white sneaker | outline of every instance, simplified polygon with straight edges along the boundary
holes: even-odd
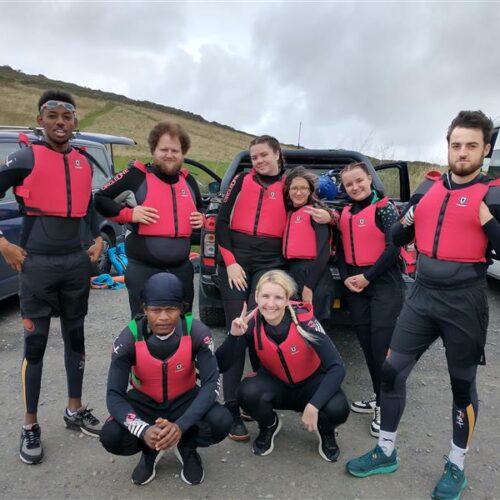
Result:
[[[378,438],[379,436],[380,431],[381,415],[380,407],[376,405],[374,412],[374,416],[371,423],[370,428],[370,434],[373,436]]]
[[[376,405],[376,397],[374,393],[369,399],[365,399],[360,401],[355,401],[351,403],[351,408],[352,412],[369,414],[373,413]]]

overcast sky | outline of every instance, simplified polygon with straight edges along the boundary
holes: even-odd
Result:
[[[359,149],[368,154],[389,159],[425,160],[446,163],[445,135],[448,124],[460,109],[481,109],[493,118],[500,116],[500,2],[179,2],[86,2],[0,2],[0,62],[30,74],[37,74],[180,108],[253,134],[273,134],[282,142],[297,144],[299,125],[302,121],[301,144],[310,147]]]

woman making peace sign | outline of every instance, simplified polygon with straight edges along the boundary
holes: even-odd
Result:
[[[252,451],[258,455],[267,455],[273,451],[275,438],[281,427],[281,422],[275,409],[293,410],[302,413],[302,422],[305,429],[319,435],[319,453],[326,461],[336,461],[340,451],[335,438],[335,428],[346,421],[349,411],[347,399],[340,386],[345,374],[343,363],[334,345],[312,313],[311,304],[294,303],[289,300],[296,290],[295,282],[284,271],[274,270],[264,274],[257,283],[255,298],[258,307],[248,315],[245,304],[240,316],[232,321],[230,334],[216,352],[220,372],[225,372],[247,347],[258,357],[261,365],[256,374],[242,380],[238,390],[238,402],[245,412],[259,423],[259,434],[252,444]]]

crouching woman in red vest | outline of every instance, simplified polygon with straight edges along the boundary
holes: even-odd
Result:
[[[372,383],[374,396],[352,403],[351,408],[354,412],[373,414],[369,432],[375,437],[379,436],[380,424],[380,389],[382,365],[385,359],[395,325],[403,303],[403,282],[399,265],[399,248],[392,243],[391,226],[400,219],[397,210],[387,197],[382,197],[372,186],[372,179],[365,163],[353,163],[344,168],[341,174],[341,180],[346,192],[353,202],[342,210],[339,227],[342,245],[337,245],[336,256],[341,277],[348,291],[347,299],[353,324],[365,357]]]
[[[340,452],[335,437],[335,428],[345,422],[349,413],[348,403],[341,386],[345,373],[343,362],[334,345],[312,313],[311,304],[294,303],[289,300],[296,292],[296,286],[292,278],[283,271],[273,270],[265,273],[257,283],[255,298],[258,307],[248,315],[245,305],[241,315],[232,322],[230,334],[216,352],[217,360],[222,372],[230,368],[234,359],[238,359],[247,346],[258,358],[261,365],[256,373],[244,379],[238,389],[238,401],[244,411],[258,422],[260,432],[251,447],[255,455],[268,455],[273,451],[275,438],[282,426],[276,409],[293,410],[302,413],[302,423],[305,429],[319,435],[319,455],[327,461],[337,461]]]
[[[211,333],[203,323],[192,319],[190,314],[182,315],[183,289],[182,284],[176,276],[168,273],[158,273],[147,279],[142,294],[145,315],[134,318],[114,342],[107,389],[107,404],[110,415],[101,432],[100,439],[106,450],[117,455],[131,455],[142,452],[140,460],[132,474],[132,482],[140,486],[154,480],[156,464],[166,450],[173,449],[182,466],[181,477],[187,484],[198,484],[203,480],[204,474],[201,459],[196,449],[220,442],[227,436],[232,420],[228,410],[216,402],[219,392],[219,374],[216,359],[213,353]],[[199,374],[200,386],[196,382],[196,368]],[[132,387],[127,393],[129,378]]]
[[[287,217],[282,246],[283,255],[287,261],[288,271],[297,284],[298,297],[304,302],[313,304],[314,316],[321,321],[328,320],[330,316],[333,281],[327,265],[330,258],[331,238],[330,225],[316,223],[311,215],[311,208],[327,208],[322,206],[315,196],[315,188],[316,176],[300,165],[287,173],[284,182],[285,202],[287,206]]]

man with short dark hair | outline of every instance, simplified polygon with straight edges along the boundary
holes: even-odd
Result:
[[[99,435],[99,421],[81,402],[85,358],[84,335],[84,319],[87,312],[91,262],[96,262],[102,249],[102,241],[92,208],[92,160],[85,152],[71,146],[69,142],[78,123],[75,102],[71,94],[50,89],[41,96],[38,105],[38,123],[43,129],[44,139],[30,145],[26,136],[21,133],[20,141],[25,147],[11,154],[0,166],[0,196],[13,186],[23,216],[20,245],[11,244],[0,232],[0,252],[10,266],[20,274],[20,303],[24,329],[24,357],[22,365],[22,387],[25,404],[25,424],[21,432],[20,459],[27,464],[39,464],[43,458],[40,427],[37,421],[37,412],[44,355],[52,316],[60,316],[64,345],[68,392],[68,405],[63,416],[66,426],[93,436]],[[87,218],[96,242],[85,252],[82,246],[82,221]]]
[[[213,340],[210,332],[204,324],[183,313],[183,285],[176,276],[168,273],[157,273],[148,279],[141,294],[144,314],[133,319],[114,342],[111,363],[108,376],[107,403],[110,417],[103,426],[100,439],[104,447],[111,453],[119,455],[132,455],[142,451],[140,460],[132,474],[132,482],[140,486],[154,480],[156,464],[166,449],[173,449],[182,466],[181,477],[187,484],[198,484],[203,480],[204,474],[201,459],[196,449],[220,442],[227,436],[231,423],[231,416],[227,409],[216,402],[219,392],[219,372],[213,350]],[[196,382],[196,369],[199,375],[200,387]],[[129,378],[132,386],[127,393]]]
[[[166,121],[158,123],[151,131],[148,140],[152,156],[152,162],[145,165],[138,161],[133,162],[125,171],[119,173],[96,194],[96,208],[103,216],[121,223],[131,223],[131,232],[126,239],[126,251],[128,262],[125,278],[128,291],[131,316],[141,313],[140,292],[146,280],[155,273],[168,272],[177,275],[183,283],[185,292],[184,311],[191,312],[194,295],[193,279],[194,275],[193,266],[189,259],[192,230],[201,228],[203,224],[203,216],[201,212],[203,204],[197,182],[187,169],[182,168],[184,157],[190,146],[189,136],[181,125]]]
[[[451,124],[447,133],[449,170],[441,176],[438,172],[430,173],[412,197],[401,221],[393,225],[393,240],[399,247],[415,239],[419,253],[416,281],[408,296],[395,329],[388,354],[382,369],[381,408],[381,427],[378,444],[373,450],[347,463],[347,471],[357,477],[394,472],[399,466],[395,445],[398,425],[404,409],[406,379],[421,356],[439,336],[444,344],[453,397],[452,414],[453,435],[443,474],[432,492],[432,498],[440,500],[459,498],[467,483],[464,471],[464,460],[470,445],[478,413],[478,397],[476,387],[477,366],[485,363],[484,352],[488,321],[488,306],[486,292],[486,272],[491,259],[491,251],[500,252],[500,180],[493,181],[480,173],[483,159],[489,153],[493,124],[481,111],[461,111]]]

